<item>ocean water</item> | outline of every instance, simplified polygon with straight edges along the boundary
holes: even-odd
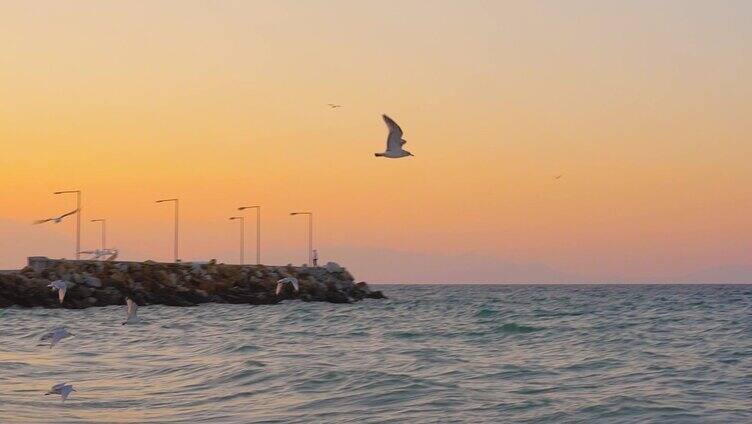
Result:
[[[0,309],[0,423],[82,422],[158,423],[384,423],[583,423],[752,423],[752,286],[648,286],[381,285],[389,301],[368,300],[350,305],[292,302],[272,306],[206,305],[190,308],[147,306],[139,309],[143,324],[121,327],[125,309],[114,307],[80,310]],[[63,323],[76,335],[52,349],[37,345],[40,334]],[[58,396],[42,396],[49,387],[65,380],[78,389],[64,405]]]

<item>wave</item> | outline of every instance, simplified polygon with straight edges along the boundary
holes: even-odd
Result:
[[[101,422],[104,416],[123,423],[199,423],[302,422],[353,423],[406,422],[419,424],[441,422],[752,422],[747,388],[752,386],[749,362],[748,294],[743,300],[750,287],[620,287],[548,287],[420,286],[395,286],[381,287],[391,299],[348,306],[291,302],[270,306],[208,304],[186,309],[151,305],[141,308],[142,326],[121,326],[123,308],[93,308],[81,310],[4,309],[0,326],[0,421],[20,424],[44,422]],[[54,348],[36,346],[39,335],[64,324],[76,337],[63,340]],[[67,380],[77,389],[63,406],[56,398],[42,395],[52,384]]]

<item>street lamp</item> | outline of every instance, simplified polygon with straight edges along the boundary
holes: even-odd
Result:
[[[77,206],[76,213],[77,217],[76,232],[76,260],[80,259],[80,249],[81,227],[81,190],[65,190],[61,191],[54,192],[55,195],[64,194],[75,193],[77,196]]]
[[[89,221],[92,222],[101,222],[101,250],[105,251],[106,245],[106,219],[93,219]]]
[[[240,216],[234,216],[229,218],[229,220],[240,220],[240,265],[244,265],[244,217]]]
[[[178,227],[179,207],[179,199],[175,198],[167,199],[157,200],[156,203],[170,202],[174,202],[175,207],[174,208],[174,262],[179,262],[178,255],[178,234],[179,225]]]
[[[261,230],[260,225],[260,206],[242,206],[237,209],[240,211],[247,209],[256,209],[257,213],[256,214],[256,225],[257,223],[256,232],[256,262],[258,266],[260,263],[261,248],[260,237]]]
[[[308,256],[309,260],[308,265],[312,267],[313,255],[313,240],[312,242],[313,236],[313,216],[312,212],[293,212],[289,214],[292,216],[299,215],[308,215],[309,219],[309,224],[308,247]]]

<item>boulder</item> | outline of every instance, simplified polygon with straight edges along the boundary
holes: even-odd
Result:
[[[82,284],[88,287],[98,288],[102,287],[102,283],[100,279],[90,274],[86,273],[85,273],[82,278]]]
[[[325,268],[328,272],[333,273],[337,273],[343,271],[343,269],[340,265],[335,262],[327,262],[325,266]]]

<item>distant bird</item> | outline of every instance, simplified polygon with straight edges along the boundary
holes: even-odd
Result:
[[[61,395],[62,403],[67,399],[71,392],[77,391],[72,386],[63,381],[63,383],[59,383],[52,386],[52,388],[44,395],[57,394]]]
[[[67,290],[68,284],[66,281],[62,280],[57,280],[52,282],[46,287],[50,287],[53,291],[57,290],[60,303],[62,304]]]
[[[408,141],[402,139],[403,131],[396,122],[386,115],[382,115],[385,122],[389,130],[389,133],[387,139],[387,147],[385,153],[375,153],[375,156],[380,157],[395,158],[399,158],[407,156],[414,156],[409,151],[403,150],[402,146]]]
[[[326,104],[332,109],[334,109],[342,107],[342,105],[330,103]]]
[[[127,310],[126,308],[127,314],[126,321],[122,323],[122,325],[138,323],[140,321],[137,315],[137,308],[138,306],[131,298],[127,297],[126,300]]]
[[[560,174],[554,177],[554,178],[558,180],[559,179],[563,177],[563,174]]]
[[[287,277],[277,281],[276,291],[276,295],[279,296],[281,293],[285,284],[292,284],[293,287],[296,292],[299,292],[299,284],[297,279],[293,277]]]
[[[39,220],[34,221],[33,223],[34,225],[41,224],[47,222],[52,221],[55,223],[59,223],[63,220],[62,219],[75,213],[78,212],[78,209],[71,211],[64,214],[60,216],[56,217]]]
[[[53,347],[63,339],[74,335],[68,331],[65,327],[58,327],[47,333],[41,336],[40,340],[43,341],[47,340],[51,340],[50,349]]]

